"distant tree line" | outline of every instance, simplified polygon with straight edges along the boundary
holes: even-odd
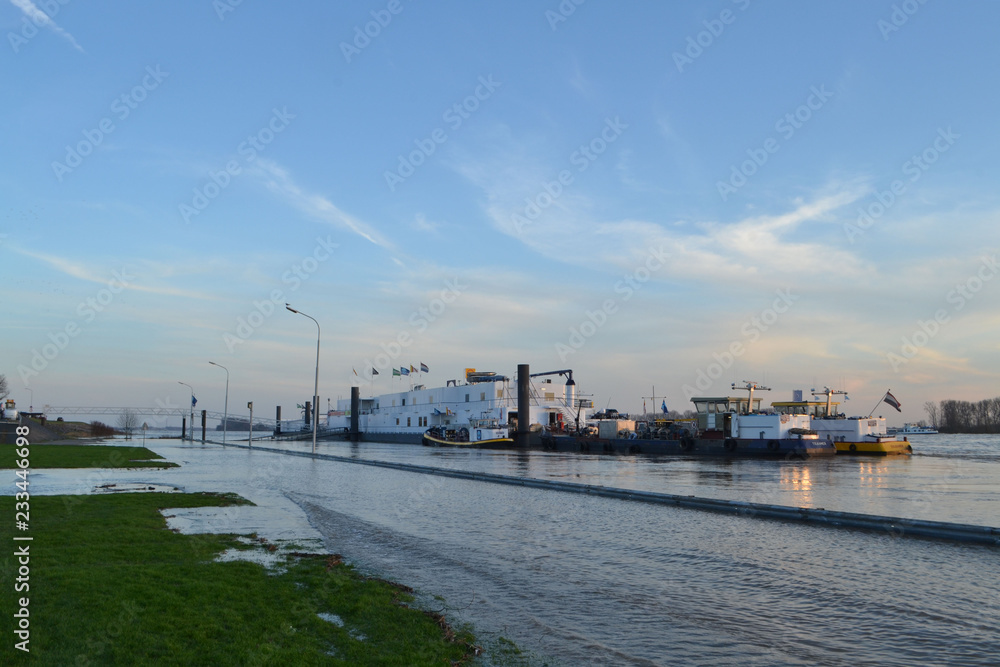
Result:
[[[1000,397],[975,402],[946,399],[937,404],[930,402],[926,403],[925,407],[932,425],[940,431],[950,433],[1000,433]]]

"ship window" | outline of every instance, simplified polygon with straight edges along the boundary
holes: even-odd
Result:
[[[499,399],[502,398],[502,393],[503,395],[502,389],[498,389],[496,393],[497,395],[495,396]]]
[[[406,424],[408,427],[411,426],[411,418],[409,417],[407,417],[407,424]]]
[[[480,396],[480,400],[483,401],[487,400],[486,399],[485,396],[486,396],[485,392],[481,392]]]
[[[392,407],[395,407],[396,405],[396,399],[392,399]]]
[[[465,402],[469,402],[470,400],[470,396],[467,392],[467,394],[465,394]]]
[[[428,398],[428,403],[432,403],[434,402],[433,397],[431,394]]]
[[[396,424],[398,427],[399,423],[399,418],[396,418]]]
[[[402,401],[402,406],[405,406],[406,404],[406,398],[403,398]]]

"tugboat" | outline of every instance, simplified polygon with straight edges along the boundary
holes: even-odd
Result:
[[[427,446],[499,447],[513,446],[513,439],[509,437],[507,424],[501,424],[497,418],[485,416],[480,418],[469,420],[469,425],[456,428],[447,428],[443,426],[433,426],[425,431],[422,438],[422,445]]]
[[[811,418],[811,428],[818,433],[832,440],[838,454],[851,455],[872,455],[879,456],[912,454],[912,447],[907,440],[899,440],[893,435],[887,433],[884,417],[847,417],[837,412],[839,403],[831,401],[834,395],[842,395],[847,397],[847,392],[824,387],[823,391],[811,390],[814,399],[823,396],[824,400],[805,401],[800,390],[794,392],[792,401],[772,403],[772,407],[779,413],[789,415],[805,415]]]

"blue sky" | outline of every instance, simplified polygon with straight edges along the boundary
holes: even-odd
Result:
[[[866,413],[889,387],[904,407],[889,423],[924,418],[924,401],[989,398],[998,394],[1000,280],[996,279],[1000,94],[990,75],[1000,62],[995,33],[1000,7],[992,2],[598,2],[422,3],[406,0],[357,3],[143,3],[10,0],[0,6],[3,159],[0,163],[3,344],[2,367],[17,400],[42,405],[185,405],[189,382],[205,408],[222,410],[225,376],[209,359],[230,368],[230,407],[254,401],[258,413],[304,401],[312,392],[316,326],[282,307],[287,300],[322,325],[320,396],[347,396],[356,372],[377,365],[376,391],[391,389],[390,366],[428,364],[427,384],[444,383],[469,366],[512,374],[520,362],[538,371],[572,368],[581,392],[620,410],[637,410],[654,389],[674,409],[687,409],[689,396],[729,394],[732,381],[753,380],[772,386],[771,400],[823,385],[850,391],[855,412]]]

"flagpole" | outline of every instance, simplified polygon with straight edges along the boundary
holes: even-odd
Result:
[[[889,393],[889,391],[888,390],[886,391],[873,408],[872,410],[866,418],[870,418],[875,411],[884,400]]]

